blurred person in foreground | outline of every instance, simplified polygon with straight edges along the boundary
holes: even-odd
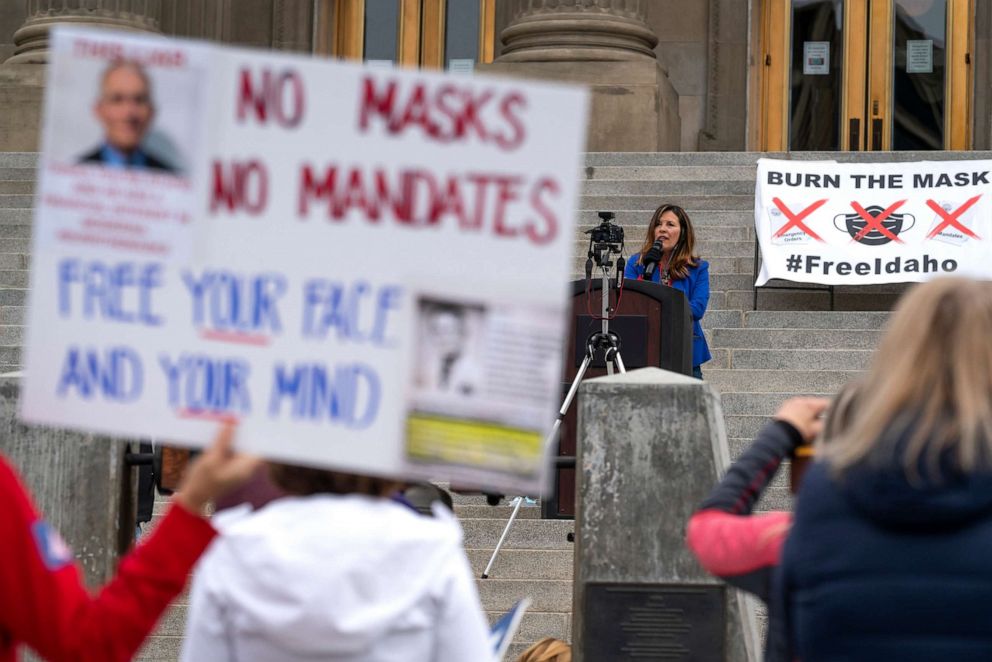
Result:
[[[913,288],[897,306],[865,377],[850,424],[816,452],[819,458],[806,473],[783,556],[783,595],[788,637],[795,655],[804,662],[823,660],[992,660],[992,631],[988,609],[992,593],[992,376],[992,283],[945,277]]]
[[[81,571],[69,548],[39,514],[13,468],[0,454],[0,637],[0,662],[15,662],[19,646],[29,647],[48,661],[122,662],[131,660],[168,605],[182,591],[191,568],[217,533],[202,514],[208,502],[245,481],[259,462],[232,452],[232,428],[222,430],[212,446],[191,465],[161,523],[131,552],[123,558],[116,576],[95,596],[90,595],[83,583]]]
[[[628,259],[625,269],[625,278],[636,279],[645,279],[649,268],[653,269],[648,280],[677,289],[685,293],[690,309],[692,321],[692,368],[694,377],[702,380],[701,365],[711,359],[711,354],[701,326],[701,321],[706,311],[710,297],[709,264],[696,255],[694,230],[688,214],[682,207],[672,204],[663,204],[656,209],[646,230],[645,239],[639,251]]]
[[[823,431],[824,421],[821,417],[830,403],[823,398],[800,397],[786,400],[769,423],[764,426],[754,440],[691,517],[687,527],[686,542],[704,569],[735,587],[752,593],[770,606],[765,662],[787,661],[785,636],[777,605],[771,602],[774,590],[774,578],[780,562],[782,548],[791,523],[792,513],[781,511],[754,514],[753,510],[765,489],[772,481],[781,463],[792,455],[798,447],[812,442]],[[835,428],[849,407],[853,389],[847,388],[841,392],[830,409]]]
[[[214,521],[222,533],[198,566],[194,577],[182,661],[235,660],[242,662],[298,661],[371,662],[488,662],[493,659],[489,631],[462,542],[462,531],[452,512],[438,504],[431,518],[393,497],[402,484],[388,479],[273,463],[270,467],[272,482],[286,494],[252,513],[249,508],[228,510]]]

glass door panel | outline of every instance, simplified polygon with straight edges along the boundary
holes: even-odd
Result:
[[[400,8],[397,0],[365,0],[364,27],[363,41],[364,47],[363,60],[372,63],[392,64],[397,62],[398,50],[398,38],[400,22]]]
[[[895,0],[893,46],[892,139],[891,150],[927,150],[943,148],[946,112],[945,93],[947,85],[946,66],[947,0]]]
[[[844,25],[843,6],[833,0],[794,0],[792,4],[791,29],[791,49],[789,150],[840,150],[841,131],[840,127],[843,69],[843,29]]]
[[[904,150],[969,149],[971,144],[971,105],[974,81],[970,56],[974,39],[974,0],[783,0],[763,3],[760,139],[763,150]]]

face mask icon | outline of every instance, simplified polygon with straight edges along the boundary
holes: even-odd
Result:
[[[857,212],[845,214],[840,214],[834,217],[834,226],[839,230],[847,233],[854,239],[863,245],[876,246],[887,244],[902,233],[911,229],[915,224],[915,217],[907,213],[892,213],[882,220],[880,226],[884,228],[885,232],[874,226],[865,233],[865,229],[868,225],[868,221]],[[876,218],[886,211],[882,206],[872,205],[865,208],[865,212],[871,217]]]

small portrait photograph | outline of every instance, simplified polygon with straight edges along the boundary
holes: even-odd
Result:
[[[177,176],[186,176],[191,156],[198,140],[196,119],[199,113],[200,72],[189,67],[149,67],[135,59],[121,58],[108,60],[94,59],[61,61],[52,73],[60,79],[50,103],[47,150],[57,162],[72,165],[92,165],[107,168]]]
[[[421,297],[418,302],[417,312],[416,385],[419,390],[437,394],[448,394],[466,397],[478,396],[481,392],[483,381],[485,319],[486,309],[480,305]]]

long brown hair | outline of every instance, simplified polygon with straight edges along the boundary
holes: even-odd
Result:
[[[305,496],[324,493],[343,495],[358,494],[379,497],[389,497],[402,487],[402,483],[389,479],[327,470],[272,462],[269,466],[269,473],[273,483],[290,495]]]
[[[857,390],[857,402],[851,414],[851,424],[821,448],[836,474],[865,461],[893,461],[900,463],[910,479],[917,477],[922,466],[936,473],[949,461],[953,469],[968,472],[992,467],[992,283],[956,277],[935,280],[911,289],[895,310],[873,358],[872,364]]]
[[[693,228],[688,215],[682,207],[671,204],[663,204],[656,209],[646,231],[645,240],[640,249],[640,257],[637,261],[642,264],[643,256],[651,247],[654,242],[654,232],[660,221],[663,214],[670,211],[674,213],[679,220],[680,230],[679,240],[674,249],[668,265],[669,274],[673,280],[684,279],[688,274],[689,267],[697,266],[699,258],[695,253],[695,241]]]

